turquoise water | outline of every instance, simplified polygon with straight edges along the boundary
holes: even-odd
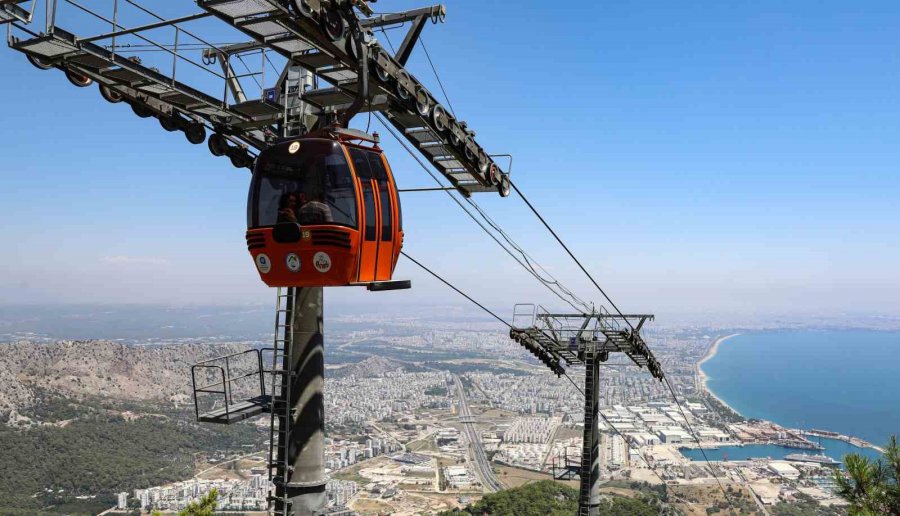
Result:
[[[877,445],[884,445],[891,434],[900,434],[900,333],[863,330],[790,330],[746,333],[727,340],[720,345],[716,356],[702,365],[703,370],[709,377],[708,388],[745,417],[766,419],[791,428],[822,429],[859,437]]]
[[[809,450],[801,450],[774,445],[725,446],[715,449],[706,449],[705,453],[710,461],[722,461],[727,454],[728,460],[744,460],[752,458],[762,458],[783,459],[787,454],[801,453],[822,453],[841,462],[843,456],[849,453],[855,453],[865,455],[874,458],[878,458],[879,454],[876,450],[869,448],[859,448],[839,440],[822,438],[821,440],[815,439],[826,449],[821,452],[816,452]],[[686,457],[695,461],[700,461],[704,460],[702,453],[697,449],[681,448],[680,452]]]

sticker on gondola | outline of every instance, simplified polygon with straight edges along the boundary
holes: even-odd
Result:
[[[330,257],[327,253],[323,252],[317,252],[313,258],[313,264],[317,271],[321,273],[325,273],[329,271],[332,266],[332,262]]]
[[[295,141],[290,144],[288,149],[289,153],[293,154],[297,152],[300,148],[300,143]]]
[[[289,253],[286,257],[286,264],[288,269],[292,272],[299,272],[301,267],[301,263],[299,258],[297,254],[293,253]]]
[[[258,254],[255,260],[257,267],[260,272],[264,274],[270,272],[271,268],[271,262],[269,258],[266,254]]]

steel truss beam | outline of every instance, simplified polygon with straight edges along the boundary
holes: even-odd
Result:
[[[401,134],[458,190],[466,195],[476,192],[497,191],[504,196],[509,194],[509,177],[475,139],[475,132],[448,112],[428,89],[404,66],[427,21],[441,22],[447,14],[442,4],[402,13],[360,18],[353,9],[369,12],[361,0],[324,2],[309,0],[196,0],[202,12],[167,18],[157,14],[131,0],[113,0],[113,13],[107,17],[72,0],[46,1],[46,32],[30,31],[21,18],[11,23],[17,34],[8,38],[11,48],[22,51],[45,66],[97,82],[143,112],[156,116],[185,118],[205,125],[244,149],[262,150],[277,136],[293,114],[289,92],[269,89],[260,99],[244,100],[237,79],[257,75],[261,72],[238,75],[227,65],[220,71],[212,69],[208,53],[202,63],[186,57],[179,47],[179,34],[210,45],[209,51],[224,57],[232,53],[226,49],[219,49],[184,26],[212,15],[254,40],[244,48],[276,53],[288,60],[288,68],[296,65],[314,74],[324,87],[294,93],[317,111],[305,114],[331,120],[344,120],[357,111],[380,111]],[[157,51],[173,55],[170,75],[117,54],[116,38],[136,37]],[[59,28],[67,20],[57,14],[57,3],[68,5],[111,25],[111,31],[87,36]],[[224,83],[221,101],[177,79],[175,72],[179,61],[198,67]],[[412,21],[412,26],[395,56],[384,50],[372,34],[373,28]],[[116,13],[125,3],[152,17],[153,22],[125,28]],[[146,32],[170,26],[175,30],[174,43],[160,44],[145,36]],[[367,82],[359,74],[365,70],[374,72]],[[249,155],[236,161],[246,166],[251,163]],[[4,10],[22,2],[3,2]],[[227,92],[231,90],[236,102],[228,103]]]
[[[600,364],[608,360],[611,353],[624,353],[638,366],[647,368],[653,377],[661,381],[665,378],[660,364],[646,345],[640,332],[645,322],[653,320],[654,316],[647,314],[610,314],[601,307],[600,312],[571,314],[548,312],[541,307],[531,304],[515,305],[510,337],[541,358],[542,354],[550,358],[542,361],[558,374],[561,361],[571,365],[581,364],[585,366],[585,382],[584,427],[580,478],[579,515],[590,516],[599,514],[600,496],[599,492],[600,472],[600,435],[598,422],[600,393],[599,388]]]

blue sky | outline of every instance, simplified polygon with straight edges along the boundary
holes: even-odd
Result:
[[[624,310],[661,313],[900,312],[900,212],[897,208],[900,123],[899,3],[893,2],[660,2],[597,2],[578,10],[541,2],[447,1],[447,23],[426,28],[424,37],[458,115],[469,122],[488,152],[515,154],[514,178]],[[104,103],[94,88],[74,89],[59,72],[38,72],[17,52],[0,47],[0,136],[2,187],[0,191],[0,304],[53,300],[81,302],[214,303],[270,302],[271,293],[258,279],[243,242],[247,174],[148,120],[136,118],[126,106]],[[403,197],[407,250],[489,305],[508,311],[515,301],[549,302],[550,297],[441,193],[414,193]],[[556,276],[587,299],[600,299],[517,198],[484,194],[476,200]],[[414,279],[413,291],[375,295],[354,288],[329,291],[328,302],[394,305],[463,303],[451,292],[402,262],[396,276]],[[392,141],[385,144],[401,187],[429,186],[431,180]],[[419,48],[408,67],[436,93],[440,92]],[[396,11],[421,4],[382,0],[377,7]],[[395,45],[403,34],[390,32]]]

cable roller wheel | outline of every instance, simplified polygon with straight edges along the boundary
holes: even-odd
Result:
[[[475,144],[474,138],[471,136],[467,136],[465,141],[464,150],[465,155],[467,159],[471,160],[475,160],[476,156],[472,148]]]
[[[496,186],[501,184],[502,180],[502,175],[500,171],[498,166],[494,163],[490,163],[487,174],[486,173],[486,178],[492,185]]]
[[[218,157],[224,156],[229,151],[229,146],[224,136],[220,133],[213,133],[209,138],[207,142],[211,154]]]
[[[443,133],[448,130],[451,122],[446,111],[441,104],[436,104],[432,110],[432,117],[436,131]]]
[[[483,174],[487,175],[489,173],[489,169],[491,162],[489,158],[483,149],[479,147],[477,153],[477,158],[479,171]]]
[[[320,23],[323,31],[332,41],[336,41],[343,37],[345,29],[345,22],[339,11],[332,9],[326,9],[322,11],[320,18]]]
[[[65,72],[66,78],[74,85],[80,87],[85,87],[90,86],[93,82],[93,80],[85,75],[79,73],[72,70],[66,69]]]
[[[133,101],[130,105],[134,113],[138,116],[142,118],[148,118],[154,115],[153,110],[146,106],[142,104]]]
[[[29,54],[26,54],[26,58],[31,64],[39,69],[43,70],[47,70],[52,68],[55,66],[50,62],[45,60],[37,56]]]
[[[416,107],[418,114],[427,119],[434,103],[434,102],[423,87],[418,87],[416,94]]]
[[[372,63],[372,69],[374,69],[376,77],[383,83],[389,84],[391,80],[391,77],[386,66],[389,61],[388,55],[384,50],[377,46],[375,46],[373,51],[370,52]]]
[[[503,197],[507,197],[510,195],[511,189],[510,181],[508,175],[503,174],[501,179],[497,188],[499,193]]]
[[[348,56],[354,61],[358,61],[359,59],[358,51],[356,43],[355,38],[349,37],[345,39],[344,49]]]
[[[407,84],[412,81],[408,73],[402,70],[398,73],[396,89],[398,95],[402,100],[406,101],[410,99],[413,93],[408,89]]]
[[[450,143],[455,147],[460,147],[464,141],[458,137],[456,129],[461,130],[458,123],[454,124],[449,127],[450,139]]]
[[[202,143],[206,138],[206,129],[202,124],[195,122],[191,122],[186,125],[183,130],[186,138],[189,142],[196,145]]]
[[[99,89],[101,96],[106,100],[111,103],[117,103],[121,102],[124,98],[120,92],[116,91],[105,85],[99,84]]]
[[[318,13],[321,7],[318,0],[290,0],[290,6],[296,14],[308,17],[312,17],[317,13]]]
[[[161,127],[168,132],[172,132],[177,131],[180,127],[180,121],[174,113],[171,115],[160,115],[158,118]]]

